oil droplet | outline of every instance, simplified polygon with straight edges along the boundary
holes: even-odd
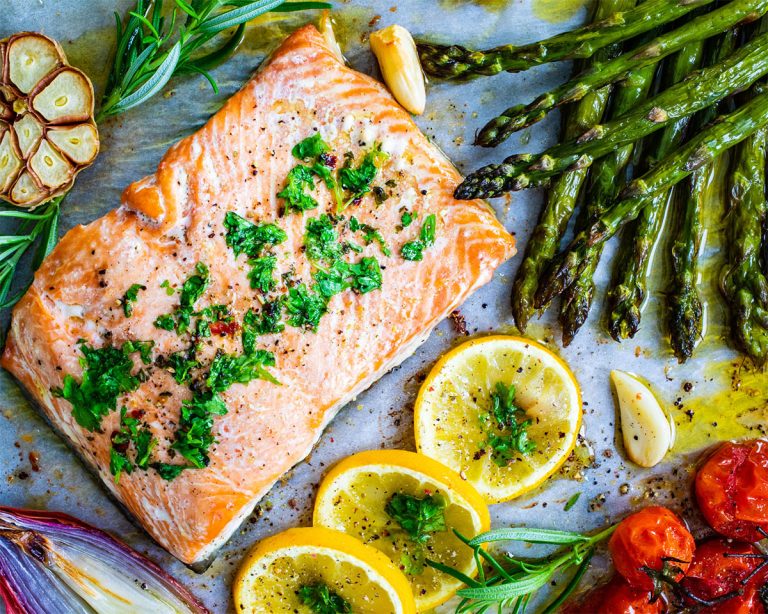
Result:
[[[532,7],[534,15],[539,19],[552,23],[560,23],[568,21],[576,16],[587,4],[587,0],[535,0]]]

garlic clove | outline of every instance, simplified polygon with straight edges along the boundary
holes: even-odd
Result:
[[[49,81],[42,85],[40,91],[33,95],[31,102],[33,107],[44,119],[53,124],[60,124],[87,121],[93,114],[94,104],[93,91],[90,81],[83,73],[69,66],[61,69],[51,77]]]
[[[97,130],[93,124],[86,123],[69,127],[55,127],[48,130],[46,138],[67,157],[77,165],[89,165],[99,152],[99,142]]]
[[[424,112],[426,101],[425,82],[415,43],[409,31],[398,25],[393,25],[373,33],[370,37],[371,48],[378,61],[385,82],[397,101],[409,112],[418,115]]]
[[[75,170],[71,163],[46,140],[44,138],[41,142],[37,150],[28,161],[28,168],[35,176],[44,187],[55,189],[69,182]]]
[[[30,112],[15,121],[13,125],[13,129],[22,157],[26,158],[37,146],[43,134],[43,127],[40,123]]]
[[[319,30],[323,37],[327,46],[328,46],[341,63],[346,63],[341,49],[335,34],[331,17],[330,11],[326,9],[323,12],[319,24]]]
[[[64,60],[61,50],[54,41],[44,36],[33,33],[23,33],[13,36],[7,43],[8,80],[23,94],[27,94],[47,75],[63,64]]]
[[[673,433],[668,416],[651,390],[635,376],[623,371],[613,370],[610,375],[618,401],[624,447],[631,461],[643,467],[653,467],[662,460],[673,444]]]
[[[14,204],[31,207],[41,203],[47,195],[47,191],[37,184],[35,180],[28,171],[24,171],[16,181],[10,193],[11,198]]]
[[[0,122],[0,193],[5,192],[8,188],[13,183],[22,167],[22,158],[15,142],[12,132],[8,126]]]

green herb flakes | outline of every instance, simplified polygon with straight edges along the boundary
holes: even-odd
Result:
[[[252,259],[248,261],[251,266],[251,270],[248,274],[251,288],[257,290],[264,294],[271,292],[276,286],[276,282],[274,278],[274,274],[277,264],[277,258],[274,256],[263,256],[263,257]]]
[[[307,188],[311,190],[315,187],[313,178],[314,174],[311,168],[303,165],[296,165],[288,174],[284,188],[276,195],[285,201],[285,213],[297,212],[298,213],[317,208],[318,202],[311,196],[304,192]]]
[[[259,311],[253,310],[249,310],[244,316],[242,328],[242,336],[243,350],[245,354],[253,354],[256,350],[256,342],[258,337],[262,335],[281,333],[286,328],[282,320],[282,299],[276,299],[276,300],[265,302]]]
[[[364,294],[381,288],[382,284],[382,275],[379,263],[374,257],[364,257],[358,263],[347,266],[351,277],[351,287],[356,293]]]
[[[162,479],[169,481],[173,480],[180,475],[180,473],[189,467],[185,465],[172,464],[166,463],[156,462],[151,464],[151,467],[156,470]]]
[[[413,222],[417,215],[418,214],[405,210],[401,216],[401,222],[402,228],[407,228]]]
[[[363,159],[358,167],[353,167],[351,163],[351,158],[347,155],[347,161],[344,167],[339,170],[339,178],[342,188],[351,193],[351,197],[347,200],[346,206],[359,200],[372,190],[372,183],[376,177],[380,168],[389,157],[389,155],[381,149],[381,145],[378,142],[372,149],[364,155]]]
[[[235,383],[245,384],[255,379],[261,379],[269,381],[275,384],[280,384],[265,368],[276,365],[273,353],[263,350],[256,350],[249,354],[236,355],[221,353],[217,354],[210,367],[210,371],[206,380],[206,385],[212,392],[222,392]]]
[[[233,251],[236,257],[244,253],[251,258],[259,258],[265,249],[283,243],[287,238],[285,231],[273,224],[255,224],[231,211],[225,214],[224,225],[226,232],[226,243]]]
[[[164,280],[160,285],[161,288],[164,288],[167,296],[172,296],[175,292],[174,288],[170,284],[169,280]]]
[[[312,263],[323,263],[330,264],[341,256],[342,250],[338,242],[338,234],[335,227],[335,221],[329,216],[324,214],[316,218],[311,218],[307,220],[304,240],[304,244],[307,256]]]
[[[306,606],[315,614],[351,614],[352,610],[351,605],[335,592],[330,589],[326,584],[320,582],[313,584],[300,586],[297,595],[301,603]]]
[[[154,327],[170,331],[176,330],[177,333],[182,334],[189,330],[196,301],[200,299],[210,284],[210,275],[207,265],[198,262],[195,266],[195,273],[188,278],[182,285],[179,308],[170,314],[163,314],[154,320]]]
[[[420,238],[403,244],[400,253],[403,259],[411,261],[422,261],[424,250],[434,244],[436,236],[436,218],[435,214],[430,214],[425,219],[420,232]]]
[[[84,356],[79,360],[83,370],[80,383],[70,373],[64,376],[62,388],[52,388],[53,395],[71,402],[73,416],[79,425],[90,431],[100,430],[102,418],[116,409],[117,399],[123,394],[136,390],[140,384],[140,378],[132,374],[134,364],[130,357],[132,346],[120,348],[109,346],[97,349],[92,348],[82,342],[79,348]]]
[[[330,151],[330,147],[322,138],[319,132],[306,138],[295,145],[292,150],[292,155],[298,159],[305,161],[317,159],[323,154]]]
[[[149,464],[149,458],[158,441],[153,438],[150,429],[140,427],[140,421],[135,417],[127,415],[127,408],[123,406],[120,412],[120,423],[119,430],[114,431],[111,436],[110,463],[110,470],[117,484],[122,473],[131,474],[135,467],[146,470]],[[135,446],[136,454],[133,462],[129,459],[128,451],[132,442]]]
[[[535,442],[528,439],[527,430],[532,423],[530,419],[520,419],[525,417],[525,411],[515,405],[515,387],[506,385],[502,382],[497,382],[495,389],[491,394],[491,406],[488,412],[480,416],[482,426],[487,436],[485,444],[491,451],[491,459],[499,466],[504,466],[520,455],[527,455],[536,449]]]
[[[192,370],[199,368],[201,366],[195,357],[194,345],[189,351],[172,353],[167,359],[166,364],[168,368],[172,373],[175,381],[179,384],[184,385],[192,381]]]
[[[326,300],[321,296],[310,291],[305,284],[300,284],[290,289],[284,302],[285,312],[287,316],[286,320],[291,326],[316,331],[320,320],[327,310]]]
[[[372,226],[359,222],[356,217],[352,216],[349,221],[349,229],[354,232],[362,231],[364,240],[367,246],[368,245],[374,242],[378,243],[383,254],[388,257],[391,256],[391,252],[379,230]]]
[[[126,318],[130,318],[133,313],[133,305],[138,299],[138,295],[139,291],[146,290],[146,286],[139,284],[132,284],[125,293],[120,301]]]
[[[196,468],[205,468],[209,463],[208,450],[215,440],[212,433],[213,421],[213,416],[227,414],[227,407],[218,395],[210,392],[197,394],[191,399],[182,403],[178,427],[171,448],[180,454]]]
[[[418,575],[423,571],[426,557],[425,546],[431,538],[434,533],[446,530],[444,511],[447,503],[440,497],[431,495],[420,497],[399,493],[391,497],[385,507],[386,514],[404,531],[411,543],[405,546],[401,555],[401,563],[404,571],[409,575]]]

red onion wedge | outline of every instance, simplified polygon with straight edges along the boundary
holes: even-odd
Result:
[[[65,514],[54,512],[23,510],[0,506],[0,597],[8,614],[130,614],[141,612],[154,614],[177,613],[210,614],[204,605],[176,580],[156,565],[125,544],[106,533]]]

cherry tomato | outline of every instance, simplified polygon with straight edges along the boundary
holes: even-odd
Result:
[[[695,544],[693,537],[676,514],[664,507],[652,506],[630,515],[620,523],[609,541],[609,548],[617,571],[634,587],[648,591],[654,590],[654,583],[647,570],[663,572],[667,561],[669,567],[674,567],[685,573],[694,554]],[[667,579],[676,581],[682,574],[677,572]]]
[[[758,530],[768,531],[768,441],[759,439],[737,443],[728,442],[720,446],[698,471],[695,482],[696,499],[706,520],[715,531],[729,538],[752,542],[760,541],[765,535]]]
[[[754,573],[765,560],[751,557],[762,555],[760,551],[750,543],[730,541],[723,539],[711,539],[697,546],[693,560],[680,585],[686,596],[686,603],[692,606],[703,606],[702,602],[716,602],[697,611],[713,614],[765,614],[765,609],[761,601],[760,593],[768,579],[768,567],[761,569],[758,573]],[[733,594],[733,597],[724,601],[718,601],[728,594]]]
[[[567,605],[562,614],[661,614],[667,611],[666,605],[661,598],[651,602],[651,592],[633,588],[621,575],[616,575],[609,582],[590,591],[580,601]]]

